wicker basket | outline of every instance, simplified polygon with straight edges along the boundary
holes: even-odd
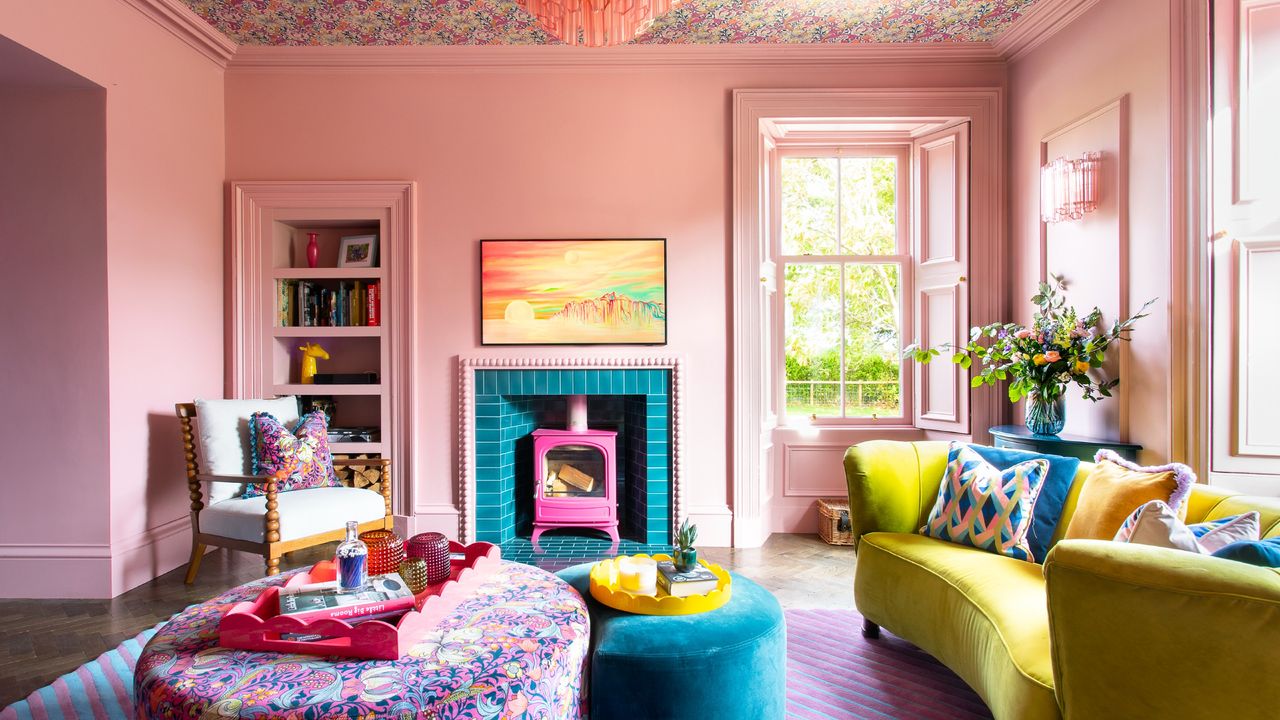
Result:
[[[818,503],[819,523],[819,534],[826,543],[833,545],[854,545],[854,537],[849,517],[849,505],[847,500],[843,499],[832,498],[830,499],[820,499]]]

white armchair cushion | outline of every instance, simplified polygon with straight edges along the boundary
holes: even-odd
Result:
[[[381,494],[372,490],[344,487],[315,488],[279,493],[277,499],[280,522],[280,540],[285,541],[343,528],[346,522],[353,520],[361,523],[382,519],[385,515],[385,504]],[[266,496],[248,498],[235,498],[222,501],[203,509],[199,515],[200,530],[205,533],[255,542],[264,542],[265,536]]]
[[[273,399],[196,400],[197,428],[200,448],[199,457],[202,473],[216,475],[247,475],[251,473],[253,448],[249,435],[249,418],[253,412],[269,412],[289,428],[299,420],[297,397],[291,396]],[[245,485],[229,483],[207,483],[205,490],[208,505],[215,504],[243,494]]]

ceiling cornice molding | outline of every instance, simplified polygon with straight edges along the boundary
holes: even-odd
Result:
[[[120,0],[126,4],[131,6],[225,70],[237,51],[238,44],[219,31],[179,0]]]
[[[612,69],[760,67],[830,67],[884,64],[942,65],[958,63],[1003,63],[1002,57],[989,42],[941,42],[931,43],[804,44],[632,45],[592,48],[561,45],[549,46],[240,46],[229,64],[229,71],[244,72],[312,71],[316,72],[388,70],[478,72],[501,70],[526,70],[530,71]]]
[[[1021,58],[1065,27],[1100,1],[1098,0],[1040,0],[996,37],[992,44],[994,49],[1004,58],[1011,62]]]

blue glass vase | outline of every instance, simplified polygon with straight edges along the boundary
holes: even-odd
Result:
[[[1027,396],[1025,407],[1025,425],[1030,432],[1039,435],[1057,435],[1065,427],[1065,406],[1064,397],[1060,394],[1051,400],[1038,393],[1033,393]]]

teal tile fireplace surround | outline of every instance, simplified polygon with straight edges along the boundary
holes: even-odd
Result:
[[[475,539],[499,544],[530,533],[533,491],[532,431],[540,427],[564,428],[566,417],[566,395],[581,394],[588,395],[588,426],[618,431],[617,467],[620,531],[624,538],[643,543],[662,544],[670,543],[671,513],[670,433],[671,419],[671,370],[664,368],[608,369],[476,369],[474,384],[475,492]]]

